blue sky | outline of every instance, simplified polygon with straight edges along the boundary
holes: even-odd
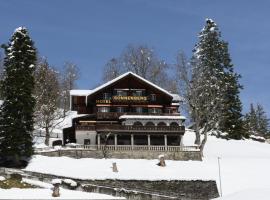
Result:
[[[126,0],[48,0],[44,1],[28,0],[23,1],[17,0],[0,0],[0,43],[6,43],[17,26],[27,26],[41,56],[48,57],[48,62],[56,67],[61,67],[65,61],[72,61],[80,67],[81,77],[78,83],[80,89],[92,88],[101,82],[103,65],[113,56],[119,56],[123,49],[129,44],[146,44],[151,47],[165,60],[171,64],[175,62],[175,57],[178,50],[184,50],[187,55],[191,55],[192,49],[197,40],[197,35],[203,26],[206,17],[214,19],[219,26],[224,40],[228,41],[231,55],[236,71],[242,75],[241,83],[245,86],[241,96],[245,112],[251,102],[260,103],[264,106],[269,116],[270,110],[270,94],[269,90],[270,82],[270,21],[270,1],[264,1],[228,0],[224,1],[210,0],[201,1],[189,0],[136,0],[132,1]]]

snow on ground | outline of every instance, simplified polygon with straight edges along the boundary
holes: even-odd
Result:
[[[247,199],[245,198],[239,198],[245,192],[237,193],[244,190],[249,191],[254,191],[253,197],[255,195],[259,195],[259,193],[255,192],[260,190],[260,188],[269,192],[270,194],[270,174],[268,173],[270,165],[270,144],[266,143],[263,143],[251,140],[230,140],[218,139],[213,136],[209,136],[208,141],[205,148],[205,157],[203,161],[207,165],[210,170],[211,168],[216,177],[218,188],[220,183],[218,177],[218,163],[217,158],[220,157],[222,190],[223,195],[227,196],[234,193],[231,197],[228,197],[228,199]],[[184,143],[190,144],[195,139],[193,132],[188,131],[185,136]],[[256,198],[250,198],[251,199],[260,199],[260,195]],[[267,199],[270,199],[269,194]],[[226,199],[226,196],[221,200]],[[236,195],[236,198],[232,196]]]
[[[38,199],[90,199],[106,199],[104,200],[111,199],[125,199],[123,198],[115,197],[108,195],[78,191],[71,190],[60,188],[60,197],[52,197],[52,192],[51,188],[54,186],[52,184],[46,183],[40,181],[23,178],[23,182],[36,186],[41,187],[43,188],[33,188],[21,189],[17,188],[5,189],[1,189],[0,187],[0,199],[36,199],[38,195]]]
[[[231,194],[240,195],[238,192],[245,190],[260,189],[270,191],[270,175],[268,172],[270,165],[270,144],[257,142],[250,140],[230,140],[218,139],[213,136],[209,136],[205,149],[203,161],[166,161],[167,167],[160,167],[156,165],[159,160],[129,159],[94,159],[90,158],[76,159],[64,157],[57,158],[57,157],[34,156],[31,162],[26,169],[26,170],[52,174],[74,178],[87,179],[104,179],[108,178],[112,179],[163,180],[173,180],[177,179],[194,180],[198,179],[207,180],[216,180],[219,188],[219,182],[218,163],[217,158],[220,157],[221,170],[222,190],[224,198]],[[193,145],[194,137],[194,133],[187,130],[183,141],[185,145]],[[117,173],[112,172],[112,163],[116,161],[119,172]]]
[[[120,198],[102,194],[92,193],[83,192],[64,189],[60,189],[60,197],[52,197],[52,190],[47,188],[31,188],[25,189],[14,188],[10,189],[0,189],[0,199],[36,199],[38,196],[38,199],[96,199],[104,199],[102,200],[109,199],[122,199]]]
[[[166,180],[185,179],[189,180],[204,179],[213,179],[215,178],[208,169],[206,164],[204,162],[196,161],[189,161],[185,162],[175,161],[166,161],[166,167],[157,166],[158,160],[132,159],[99,159],[87,158],[77,159],[65,157],[49,157],[38,155],[36,155],[27,167],[26,170],[51,174],[73,178],[84,179],[124,179],[147,180]],[[118,173],[112,172],[112,163],[117,162]]]

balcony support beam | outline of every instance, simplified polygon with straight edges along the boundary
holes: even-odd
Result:
[[[147,135],[148,139],[148,149],[150,149],[151,143],[150,134]]]
[[[117,148],[117,134],[114,134],[114,139],[115,151]]]
[[[180,136],[180,147],[183,147],[183,136]]]
[[[97,141],[98,149],[100,149],[100,134],[97,134]]]
[[[134,136],[135,135],[131,134],[131,145],[132,151],[134,148]]]
[[[165,151],[167,151],[167,135],[164,135],[164,139]]]

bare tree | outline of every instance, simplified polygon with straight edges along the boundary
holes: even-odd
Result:
[[[145,45],[128,45],[124,50],[119,58],[113,58],[105,65],[103,75],[103,80],[106,81],[110,80],[116,77],[122,73],[129,71],[131,71],[148,80],[166,89],[175,90],[170,83],[174,82],[169,75],[168,70],[169,72],[169,67],[167,63],[156,55],[153,49]]]
[[[69,109],[70,101],[70,90],[75,89],[76,87],[76,82],[79,78],[79,69],[75,64],[70,62],[67,62],[64,64],[63,71],[61,74],[61,106],[64,110],[64,116]]]
[[[123,69],[121,69],[121,65],[118,60],[119,59],[113,58],[112,59],[108,61],[103,70],[104,71],[103,74],[103,81],[106,82],[111,80],[117,77],[121,74]]]
[[[35,74],[35,94],[36,102],[35,113],[35,117],[36,125],[40,128],[45,129],[45,144],[49,146],[49,139],[53,130],[61,121],[60,121],[63,117],[63,111],[59,110],[59,106],[60,88],[58,74],[48,63],[46,59],[41,59],[37,65],[37,68]]]

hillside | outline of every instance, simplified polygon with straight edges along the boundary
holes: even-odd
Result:
[[[270,164],[270,144],[257,142],[250,140],[239,140],[241,141],[218,139],[214,136],[210,136],[205,149],[205,156],[202,162],[198,161],[167,161],[167,166],[163,168],[156,166],[157,160],[111,159],[93,159],[89,158],[79,159],[68,158],[66,157],[56,158],[41,156],[35,156],[29,165],[26,170],[84,179],[104,179],[108,178],[117,179],[157,180],[173,180],[177,179],[186,180],[195,180],[199,179],[206,180],[216,180],[219,188],[218,162],[217,157],[220,157],[221,170],[222,190],[223,196],[230,195],[236,193],[239,197],[239,192],[246,190],[252,191],[263,190],[270,190],[270,185],[267,180],[270,179],[268,171]],[[184,139],[184,145],[191,145],[194,140],[194,132],[187,130]],[[112,162],[116,162],[119,169],[119,173],[113,173],[111,169]],[[62,166],[60,170],[59,166]]]

